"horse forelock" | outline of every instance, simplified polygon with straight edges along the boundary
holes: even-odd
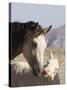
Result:
[[[41,27],[37,21],[37,23],[32,21],[30,21],[24,24],[25,29],[24,27],[25,33],[25,41],[29,40],[29,38],[30,38],[33,37],[31,38],[39,36],[41,33],[44,33],[42,28]]]

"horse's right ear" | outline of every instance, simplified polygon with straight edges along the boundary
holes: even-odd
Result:
[[[58,60],[59,64],[60,65],[65,61],[63,60]]]
[[[44,33],[45,34],[47,34],[50,30],[52,27],[52,25],[48,26],[50,27],[45,28]]]
[[[54,57],[52,51],[49,56],[49,59],[53,59]]]

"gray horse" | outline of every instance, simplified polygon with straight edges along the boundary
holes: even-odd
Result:
[[[9,23],[9,86],[26,86],[37,85],[52,84],[58,84],[60,83],[59,80],[58,74],[54,81],[50,81],[44,77],[44,74],[42,77],[43,70],[44,69],[43,60],[44,62],[43,58],[44,52],[47,45],[45,38],[45,36],[50,30],[52,26],[51,24],[49,27],[45,28],[38,24],[40,23],[37,22],[30,21],[25,23],[15,22]],[[25,60],[27,61],[20,60],[22,61],[18,60],[18,62],[16,59],[16,62],[13,61],[17,55],[18,57],[19,53],[20,55],[22,52],[24,59]],[[41,76],[41,77],[35,77],[37,76]]]
[[[36,75],[41,75],[41,74],[43,71],[43,57],[45,49],[47,45],[46,44],[45,36],[50,29],[51,29],[52,25],[48,26],[50,27],[44,28],[40,25],[39,24],[38,22],[28,21],[30,22],[22,23],[17,22],[9,23],[9,57],[10,61],[18,55],[18,54],[23,53],[24,56],[32,69],[33,73]]]

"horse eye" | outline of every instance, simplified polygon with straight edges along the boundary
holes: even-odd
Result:
[[[55,71],[54,74],[56,73]]]
[[[35,42],[32,43],[33,47],[37,47],[37,43]]]
[[[56,74],[57,70],[57,68],[55,68],[55,70],[54,74]]]

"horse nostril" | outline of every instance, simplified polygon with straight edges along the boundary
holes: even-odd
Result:
[[[47,74],[46,70],[42,72],[42,75],[46,75]]]
[[[37,47],[37,43],[35,42],[31,43],[33,44],[33,47]]]
[[[38,67],[38,72],[40,72],[39,68]]]

